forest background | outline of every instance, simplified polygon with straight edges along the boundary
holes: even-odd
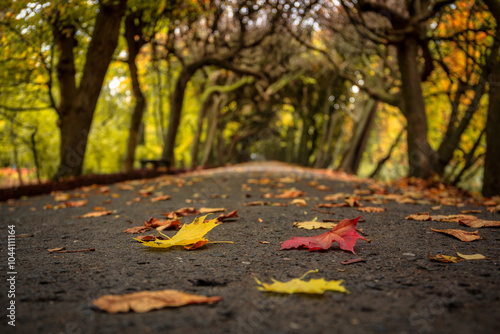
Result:
[[[214,166],[251,160],[272,159],[388,180],[406,176],[430,178],[492,196],[500,194],[500,72],[499,59],[500,1],[430,0],[381,1],[356,0],[259,0],[255,1],[165,0],[69,0],[41,1],[13,0],[0,3],[0,181],[5,185],[66,178],[92,173],[110,173],[138,168],[140,159],[164,159],[176,167]]]

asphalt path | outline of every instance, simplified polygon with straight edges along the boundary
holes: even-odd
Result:
[[[106,186],[87,187],[61,193],[26,198],[0,203],[1,266],[0,277],[3,283],[0,297],[1,333],[362,333],[500,333],[500,247],[499,227],[470,228],[454,222],[407,220],[408,215],[425,212],[435,215],[455,215],[464,210],[479,210],[478,218],[494,221],[500,220],[500,214],[487,211],[485,199],[464,197],[446,189],[438,188],[426,192],[420,187],[391,187],[337,173],[301,168],[275,163],[241,165],[153,179],[128,181]],[[224,208],[228,212],[237,210],[238,217],[224,221],[207,234],[209,241],[231,241],[235,243],[210,243],[192,251],[177,247],[159,250],[146,247],[132,238],[141,235],[157,235],[154,230],[138,234],[126,234],[123,230],[142,225],[150,218],[165,219],[162,214],[186,207],[205,208]],[[134,312],[110,314],[96,308],[92,302],[103,295],[118,294],[173,289],[192,294],[223,297],[220,301],[207,305],[193,305],[155,310],[145,313]],[[362,215],[357,227],[362,235],[371,241],[357,240],[355,254],[340,249],[335,242],[329,250],[309,252],[305,249],[280,250],[281,242],[294,237],[316,236],[329,230],[307,230],[294,227],[293,222],[351,219]],[[344,280],[343,286],[351,293],[327,292],[318,295],[302,294],[284,294],[260,291],[254,277],[263,282],[288,281],[316,269],[307,279]],[[439,254],[457,257],[456,251],[465,254],[483,254],[488,260],[464,260],[453,263],[432,262],[428,256]],[[434,232],[431,228],[477,231],[481,239],[471,242],[464,242],[445,234]],[[360,212],[357,205],[385,208],[385,212]],[[88,201],[82,206],[53,208],[69,201]],[[109,216],[78,218],[90,212],[111,211]],[[180,222],[189,224],[196,216],[185,216]],[[348,264],[341,262],[360,258],[364,261]],[[151,201],[165,195],[171,196],[168,200]],[[47,251],[64,247],[65,253]],[[320,204],[339,204],[329,208]],[[170,237],[176,231],[164,231]],[[14,232],[17,238],[7,237]]]

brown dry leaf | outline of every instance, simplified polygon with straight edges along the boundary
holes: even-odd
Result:
[[[309,221],[305,221],[303,222],[294,222],[293,225],[299,228],[307,229],[308,230],[325,228],[323,229],[330,229],[334,228],[337,224],[335,223],[327,222]]]
[[[221,214],[218,218],[217,217],[218,221],[223,221],[227,219],[234,218],[238,217],[237,212],[237,210],[233,210],[227,214]]]
[[[342,193],[334,193],[336,194],[331,194],[324,197],[323,199],[326,201],[337,201],[337,200],[346,198],[350,196],[350,194]]]
[[[430,260],[445,263],[456,263],[461,260],[460,259],[456,257],[439,254],[438,254],[434,256],[429,253],[428,256]]]
[[[432,210],[436,211],[441,209],[441,206],[434,206],[430,208],[432,209],[430,210]]]
[[[363,212],[371,212],[380,213],[385,211],[386,209],[387,208],[373,207],[362,207],[357,209],[357,210]]]
[[[461,214],[457,215],[439,215],[431,216],[431,220],[435,221],[448,222],[457,222],[457,224],[460,220],[467,219],[477,219],[477,217],[470,215],[464,215]]]
[[[306,194],[305,192],[298,190],[287,190],[282,193],[282,194],[274,196],[277,198],[289,199],[294,198],[305,196]]]
[[[317,190],[322,191],[330,191],[331,189],[332,188],[324,185],[318,185],[316,188]]]
[[[151,229],[150,227],[142,226],[139,226],[131,228],[125,230],[124,233],[128,233],[132,234],[143,233]]]
[[[106,209],[104,207],[96,206],[92,209],[95,211],[105,211]]]
[[[299,207],[306,206],[307,206],[307,202],[303,199],[294,199],[289,203],[292,205],[301,206]]]
[[[222,298],[217,296],[209,297],[189,294],[175,290],[162,290],[160,291],[144,291],[122,295],[105,295],[93,301],[93,304],[100,309],[106,312],[111,313],[126,312],[133,311],[139,313],[144,313],[155,309],[159,309],[167,307],[177,307],[192,304],[210,304],[222,300]]]
[[[111,196],[113,197],[111,198],[118,198],[121,196],[117,193],[113,193]]]
[[[63,202],[69,200],[71,196],[70,194],[64,193],[54,193],[54,200],[59,202]]]
[[[357,195],[369,195],[373,192],[367,189],[356,189],[355,191],[354,189],[354,194]]]
[[[109,210],[107,211],[96,211],[90,212],[81,216],[76,217],[78,218],[82,218],[99,217],[109,215],[113,213],[113,211]]]
[[[199,214],[205,214],[221,212],[225,212],[226,210],[226,208],[200,208],[198,211]]]
[[[199,214],[198,210],[197,210],[193,207],[186,207],[177,210],[162,214],[164,216],[165,216],[170,219],[174,219],[177,217],[181,217],[189,215],[195,215]]]
[[[155,190],[155,186],[148,186],[150,187],[143,188],[138,191],[139,194],[144,197],[148,197],[152,195],[153,191]]]
[[[123,191],[127,190],[128,191],[136,189],[131,185],[129,184],[120,184],[122,185],[118,185],[118,188],[121,190],[125,190]]]
[[[321,203],[315,206],[318,208],[328,208],[337,207],[336,204],[330,203]],[[346,203],[345,205],[347,205]]]
[[[61,204],[55,206],[54,209],[57,209],[71,207],[81,207],[86,205],[88,201],[89,200],[79,200],[77,201],[68,201]]]
[[[261,201],[253,201],[255,202],[250,202],[244,203],[244,206],[263,206],[271,204],[269,202]]]
[[[467,242],[469,242],[481,239],[481,238],[478,233],[478,231],[472,232],[454,229],[448,229],[440,230],[431,228],[431,230],[437,232],[451,235],[462,241]]]
[[[259,243],[264,244],[270,244],[270,242],[266,241],[259,241]]]
[[[432,220],[430,214],[427,212],[423,212],[425,213],[419,213],[411,215],[405,218],[405,219],[410,220],[424,221],[428,221]]]
[[[479,213],[479,214],[483,212],[480,210],[461,210],[460,212],[463,214],[478,213]]]
[[[500,221],[492,221],[484,220],[476,218],[463,218],[459,220],[460,224],[468,226],[473,228],[492,227],[500,227]]]
[[[167,195],[162,195],[164,196],[159,196],[155,197],[150,200],[151,202],[155,202],[169,200],[171,199],[171,196]]]
[[[499,213],[500,211],[500,205],[497,205],[493,207],[488,207],[487,210],[488,212]]]
[[[366,262],[365,259],[361,258],[355,258],[357,259],[353,259],[342,261],[341,264],[346,265],[347,265],[360,262]]]

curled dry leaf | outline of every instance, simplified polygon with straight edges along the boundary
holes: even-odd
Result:
[[[76,201],[67,201],[61,204],[54,206],[54,209],[58,209],[70,207],[81,207],[86,205],[88,201],[89,200],[78,200]]]
[[[184,208],[178,209],[178,210],[165,213],[161,214],[164,216],[170,219],[174,219],[177,217],[181,217],[191,215],[195,215],[199,214],[198,210],[195,209],[197,208],[191,207],[186,207]]]
[[[233,210],[227,214],[222,214],[218,217],[217,218],[218,221],[223,221],[227,219],[234,218],[238,217],[237,212],[237,210]]]
[[[109,210],[107,211],[96,211],[90,212],[81,216],[77,217],[78,218],[84,218],[99,217],[109,215],[113,213],[113,211]]]
[[[94,305],[105,312],[112,313],[126,312],[133,311],[139,313],[144,313],[155,309],[159,309],[167,307],[177,307],[192,304],[210,304],[222,300],[222,298],[217,296],[209,297],[198,295],[194,295],[175,290],[162,290],[160,291],[145,291],[122,295],[105,295],[93,301]]]
[[[260,201],[252,201],[254,202],[250,202],[244,203],[244,206],[261,206],[270,205],[270,202]]]
[[[434,256],[429,253],[428,256],[430,260],[438,262],[447,263],[457,263],[460,259],[456,257],[439,254],[434,255]]]
[[[432,220],[430,214],[427,212],[423,212],[425,213],[419,213],[411,215],[405,218],[405,219],[410,220],[424,221],[428,221]]]
[[[440,230],[431,228],[431,230],[437,232],[451,235],[462,241],[467,242],[475,241],[476,240],[481,239],[481,238],[478,233],[478,231],[472,232],[454,229],[448,229]]]
[[[294,293],[322,294],[326,291],[333,291],[345,293],[350,293],[342,284],[344,280],[336,280],[327,281],[323,278],[319,279],[312,279],[306,282],[302,279],[309,274],[317,272],[319,271],[317,269],[306,272],[305,274],[298,278],[293,279],[287,282],[282,282],[272,279],[273,283],[271,284],[263,283],[255,277],[254,278],[258,285],[258,289],[262,291],[293,294]]]
[[[294,199],[289,203],[292,205],[301,206],[299,207],[306,206],[307,206],[307,202],[303,199]]]
[[[488,212],[499,213],[500,211],[500,204],[495,206],[489,207],[487,209]]]
[[[463,218],[459,220],[460,225],[465,225],[473,228],[492,227],[500,227],[500,221],[489,221],[476,218],[473,219],[469,218]]]
[[[305,192],[298,190],[287,190],[282,193],[282,194],[274,196],[277,198],[289,199],[294,198],[305,196],[306,194]]]
[[[330,248],[333,242],[338,242],[341,249],[353,252],[354,254],[354,246],[358,238],[367,241],[369,241],[356,232],[356,225],[360,217],[352,219],[345,219],[339,223],[329,231],[317,236],[309,237],[294,237],[282,243],[281,250],[286,249],[305,247],[309,249],[309,251],[324,250]]]
[[[361,207],[356,210],[363,212],[380,213],[385,211],[386,210],[385,208],[375,207],[368,206],[366,207]]]

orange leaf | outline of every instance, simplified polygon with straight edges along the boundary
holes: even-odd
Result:
[[[78,218],[82,218],[99,217],[104,216],[112,214],[112,211],[93,211],[95,212],[90,212],[81,216],[77,217]]]
[[[462,241],[467,242],[475,241],[476,240],[481,239],[481,238],[478,233],[478,231],[473,232],[469,232],[461,230],[453,229],[448,229],[440,230],[431,228],[431,230],[437,232],[451,235]]]
[[[160,291],[145,291],[122,295],[105,295],[93,301],[93,304],[100,309],[106,312],[111,313],[126,312],[133,311],[139,313],[147,312],[151,310],[164,308],[167,307],[177,307],[192,304],[211,304],[221,300],[222,298],[217,296],[211,297],[202,296],[189,294],[175,290],[164,290]]]
[[[410,220],[424,221],[428,221],[432,220],[430,214],[427,212],[423,212],[425,213],[419,213],[411,215],[405,218],[405,219]]]
[[[189,215],[195,215],[199,214],[198,210],[197,210],[193,207],[184,207],[186,208],[177,209],[179,210],[168,212],[169,213],[164,213],[161,215],[165,216],[170,219],[174,219],[177,217],[181,217]]]
[[[376,212],[378,213],[383,212],[387,209],[384,208],[376,207],[362,207],[357,209],[357,210],[363,212]]]
[[[300,197],[305,196],[306,194],[305,192],[298,190],[287,190],[282,193],[282,194],[275,196],[277,198],[281,198],[288,199]]]
[[[227,219],[238,217],[237,212],[237,210],[233,210],[227,214],[221,214],[218,218],[217,217],[218,221],[223,221]]]

